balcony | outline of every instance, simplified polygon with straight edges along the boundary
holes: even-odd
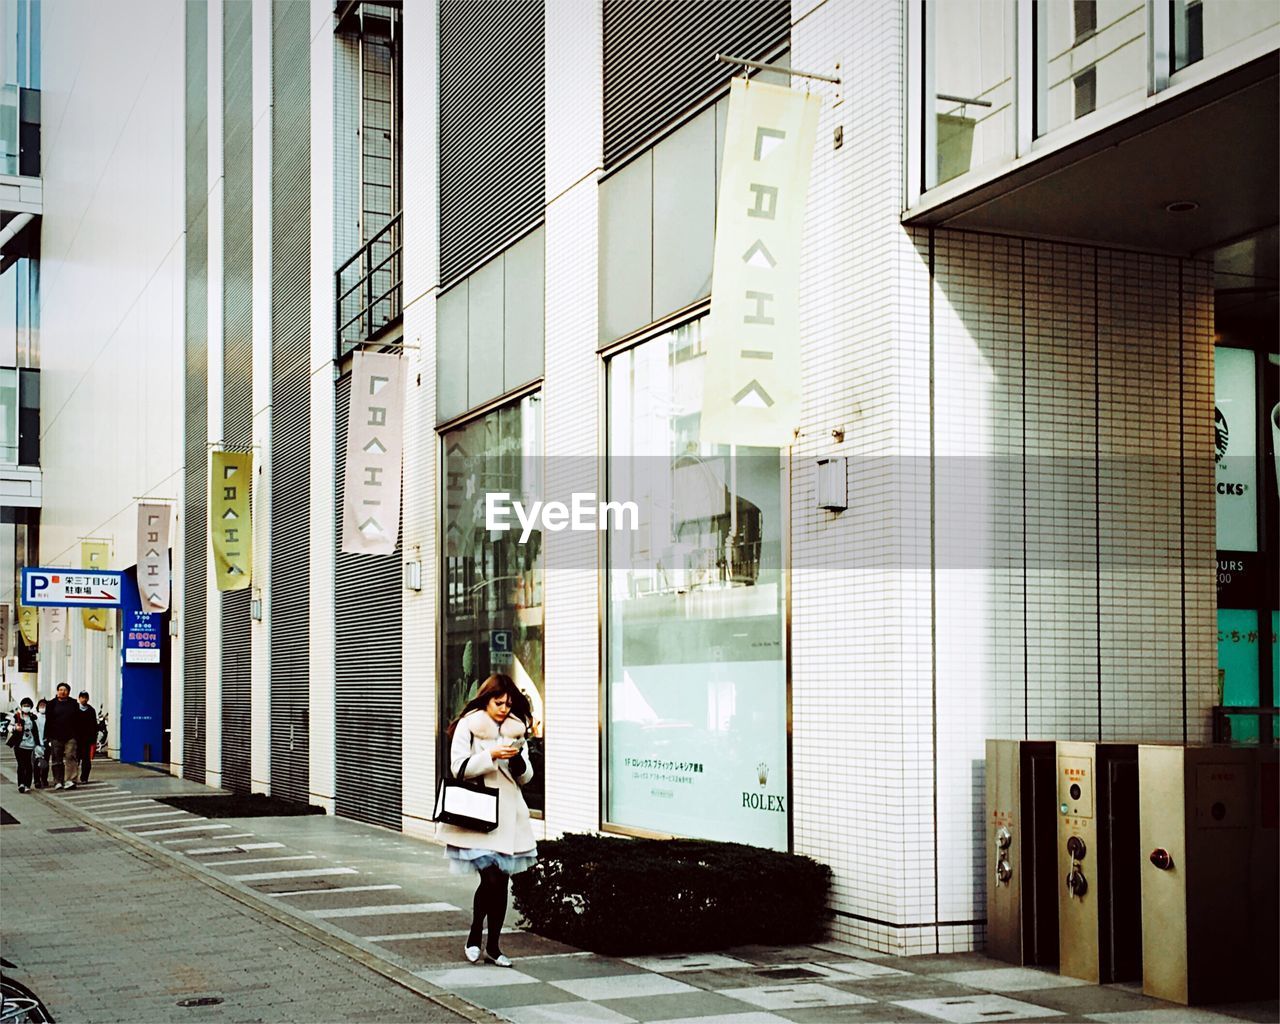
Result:
[[[398,213],[336,272],[336,355],[339,362],[357,347],[372,342],[380,342],[389,346],[397,343],[401,337],[403,313],[402,298],[403,264],[402,214]]]

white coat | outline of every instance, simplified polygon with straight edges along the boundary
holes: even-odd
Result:
[[[443,823],[437,825],[436,838],[456,847],[490,850],[509,855],[530,851],[536,847],[529,812],[520,789],[532,779],[534,773],[526,749],[522,753],[524,772],[515,778],[510,774],[511,760],[495,762],[489,755],[488,750],[502,745],[498,725],[485,710],[476,710],[464,716],[457,724],[450,751],[450,768],[455,777],[465,762],[464,779],[479,779],[488,787],[498,789],[499,826],[492,832],[478,832]],[[501,739],[516,739],[526,736],[526,726],[516,716],[509,716],[501,725]]]

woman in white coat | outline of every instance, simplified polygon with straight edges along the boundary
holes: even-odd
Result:
[[[481,933],[487,918],[486,962],[509,968],[513,962],[500,950],[500,934],[507,907],[509,876],[529,868],[536,861],[536,848],[527,807],[520,789],[533,778],[533,769],[523,751],[531,714],[529,701],[510,677],[496,673],[488,678],[447,731],[450,738],[449,768],[455,777],[481,780],[485,785],[498,790],[498,827],[490,832],[478,832],[443,823],[437,826],[437,837],[444,840],[451,870],[457,873],[479,872],[480,879],[473,901],[473,919],[463,952],[471,963],[479,961]]]

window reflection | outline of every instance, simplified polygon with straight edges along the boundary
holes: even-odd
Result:
[[[491,673],[509,674],[530,700],[533,712],[529,748],[536,775],[524,792],[530,810],[544,810],[543,770],[544,740],[543,620],[541,532],[535,529],[524,544],[519,543],[520,530],[490,533],[485,530],[485,495],[490,492],[506,492],[526,505],[542,498],[542,415],[540,395],[531,395],[444,434],[444,676],[442,688],[442,727],[455,718]]]
[[[783,605],[781,464],[777,450],[707,445],[698,440],[705,360],[699,320],[615,356],[608,366],[608,499],[635,502],[640,510],[639,530],[608,533],[608,818],[611,823],[667,833],[787,848],[786,690]]]

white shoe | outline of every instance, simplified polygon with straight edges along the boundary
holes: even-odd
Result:
[[[480,947],[476,946],[466,946],[464,949],[464,954],[467,960],[472,963],[476,963],[479,961],[481,953]]]
[[[64,789],[72,789],[77,788],[77,783],[74,781],[70,781],[65,784]]]
[[[58,782],[53,787],[54,790],[60,790],[64,788],[64,783]]]
[[[505,968],[509,968],[513,967],[513,961],[504,954],[500,954],[496,957],[491,956],[486,953],[485,958],[486,962],[493,965]]]
[[[28,787],[24,785],[20,785],[18,788],[19,793],[23,793],[27,792]]]

